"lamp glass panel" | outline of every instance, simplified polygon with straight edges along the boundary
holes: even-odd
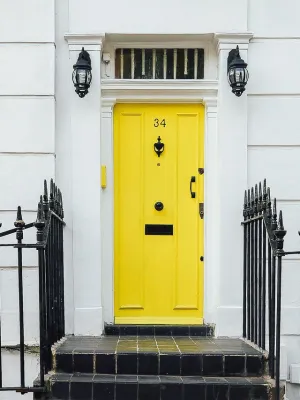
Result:
[[[77,84],[76,73],[78,71],[74,70],[73,69],[72,78],[73,84],[76,85]]]
[[[87,70],[87,73],[86,82],[89,86],[90,84],[92,79],[92,75],[91,71]]]
[[[78,69],[77,72],[77,78],[78,84],[85,84],[86,82],[87,75],[87,71],[83,69]]]

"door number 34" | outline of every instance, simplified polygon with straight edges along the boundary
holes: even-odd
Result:
[[[166,127],[166,124],[165,119],[160,120],[157,118],[155,118],[154,121],[154,127],[156,128],[160,126]]]

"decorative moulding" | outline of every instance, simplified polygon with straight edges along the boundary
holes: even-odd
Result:
[[[211,43],[215,35],[211,33],[209,34],[106,34],[105,42],[115,48],[174,48],[199,47],[204,47]]]
[[[241,50],[247,49],[250,41],[253,37],[253,33],[251,32],[230,32],[228,33],[215,33],[214,37],[216,46],[218,52],[221,50],[229,50],[233,48],[234,46],[239,45],[239,46]]]
[[[218,82],[215,80],[202,80],[200,81],[192,80],[120,80],[103,79],[101,84],[102,104],[110,103],[114,99],[120,102],[139,102],[143,101],[150,102],[205,102],[205,101],[217,99],[218,87]]]
[[[84,34],[82,33],[67,33],[63,36],[68,43],[70,50],[78,51],[79,49],[80,51],[83,46],[86,50],[92,51],[94,50],[98,51],[102,49],[102,46],[105,38],[105,34],[103,33]]]

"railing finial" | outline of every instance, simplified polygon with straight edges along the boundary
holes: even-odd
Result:
[[[270,222],[272,215],[272,204],[271,200],[270,187],[268,187],[267,190],[267,210],[266,208],[267,213],[267,217]]]
[[[273,209],[271,225],[272,230],[275,231],[277,228],[277,203],[276,198],[274,198],[273,205]]]
[[[48,219],[49,206],[48,191],[47,182],[45,178],[44,183],[44,191],[43,200],[42,205],[43,203],[43,208],[45,216],[45,219]]]
[[[267,197],[268,199],[267,188],[266,179],[264,179],[263,186],[263,203],[262,207],[263,211],[266,211],[267,205]]]
[[[22,213],[21,206],[18,206],[17,211],[17,217],[15,223],[14,221],[14,226],[17,228],[16,235],[17,240],[22,240],[23,238],[23,229],[25,225],[25,223],[22,217]]]
[[[53,184],[54,188],[54,209],[55,213],[59,214],[58,206],[57,195],[57,187],[55,183]]]
[[[259,194],[258,201],[259,199],[258,204],[258,211],[260,215],[263,209],[263,201],[262,188],[262,184],[263,183],[259,182]]]
[[[58,195],[59,211],[59,215],[62,219],[63,215],[62,200],[62,196],[61,191],[62,190],[58,189]]]
[[[284,228],[283,221],[282,212],[280,209],[279,215],[277,229],[274,230],[274,234],[276,239],[276,243],[277,253],[279,255],[285,253],[283,252],[284,238],[287,232]]]
[[[61,209],[61,218],[64,219],[64,215],[63,200],[62,193],[60,190],[60,195]]]
[[[255,205],[254,190],[253,186],[251,189],[251,203],[250,212],[250,216],[253,217],[255,212],[254,213]]]
[[[259,202],[258,195],[258,186],[259,185],[255,184],[255,198],[254,213],[256,217],[258,213],[258,200]]]
[[[49,204],[50,210],[53,210],[54,208],[54,183],[52,178],[51,177],[50,184],[50,189]]]
[[[45,222],[43,208],[41,201],[40,203],[39,201],[38,206],[37,216],[36,220],[35,225],[37,229],[37,243],[39,243],[43,242],[44,236],[44,232]]]
[[[247,196],[247,191],[246,189],[244,193],[244,197],[243,212],[244,220],[246,220],[248,216],[248,211]]]

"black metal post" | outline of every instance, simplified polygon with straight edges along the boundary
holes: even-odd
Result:
[[[255,222],[251,220],[251,275],[251,331],[250,338],[253,343],[255,337],[254,333],[255,327],[255,315],[254,311],[255,305],[255,247],[254,243],[255,239]],[[253,219],[254,215],[254,190],[252,187],[251,192],[251,216]]]
[[[277,229],[273,231],[276,239],[276,245],[278,261],[277,274],[277,307],[276,330],[276,400],[280,400],[280,359],[281,327],[281,298],[282,276],[282,256],[284,255],[283,246],[284,242],[284,238],[286,234],[286,230],[284,230],[282,211],[280,211],[279,216]]]
[[[275,374],[275,337],[276,331],[275,333],[276,319],[276,277],[277,279],[276,272],[276,264],[277,259],[275,251],[273,249],[272,256],[271,281],[271,317],[272,335],[270,335],[270,356],[272,360],[271,378],[274,378]],[[275,231],[277,227],[277,218],[276,199],[274,199],[273,210],[271,221],[271,228],[273,232],[273,238],[270,239],[274,242],[275,238]]]
[[[46,316],[45,295],[45,281],[44,248],[42,247],[44,238],[44,231],[45,223],[43,210],[41,202],[40,204],[39,202],[38,207],[37,219],[35,225],[37,229],[37,245],[39,245],[38,250],[39,284],[39,302],[40,336],[40,385],[44,387],[45,381],[44,377],[45,373],[46,349],[46,327],[45,320]]]
[[[247,321],[246,312],[247,290],[247,241],[248,225],[244,224],[243,228],[244,232],[243,253],[243,337],[246,338],[247,332]],[[245,191],[244,204],[244,223],[247,219],[248,214],[247,207],[247,191]]]
[[[278,256],[277,275],[277,296],[276,329],[276,353],[275,351],[276,359],[275,375],[276,377],[276,399],[274,400],[280,400],[280,347],[281,339],[280,341],[281,329],[281,288],[282,266],[282,256]]]
[[[254,223],[254,320],[255,324],[254,333],[254,340],[255,344],[258,344],[258,220],[255,220]],[[258,189],[256,184],[255,186],[255,197],[254,212],[254,216],[257,217],[258,215]]]
[[[266,266],[266,261],[267,256],[266,255],[267,251],[266,228],[264,222],[263,223],[263,251],[262,280],[262,347],[265,351],[266,347],[266,343],[265,345],[266,337],[266,271],[267,267]]]
[[[25,387],[25,354],[24,331],[24,314],[23,291],[23,280],[22,249],[20,246],[18,249],[18,276],[19,298],[19,325],[20,347],[20,379],[21,387]],[[21,206],[18,206],[17,214],[17,218],[14,224],[16,228],[16,235],[17,243],[20,244],[22,243],[23,235],[23,229],[25,224],[22,218]]]
[[[259,261],[258,270],[258,294],[259,292],[258,299],[258,325],[259,323],[258,330],[258,344],[261,348],[262,344],[262,286],[262,234],[262,221],[261,218],[258,222],[258,263]]]

